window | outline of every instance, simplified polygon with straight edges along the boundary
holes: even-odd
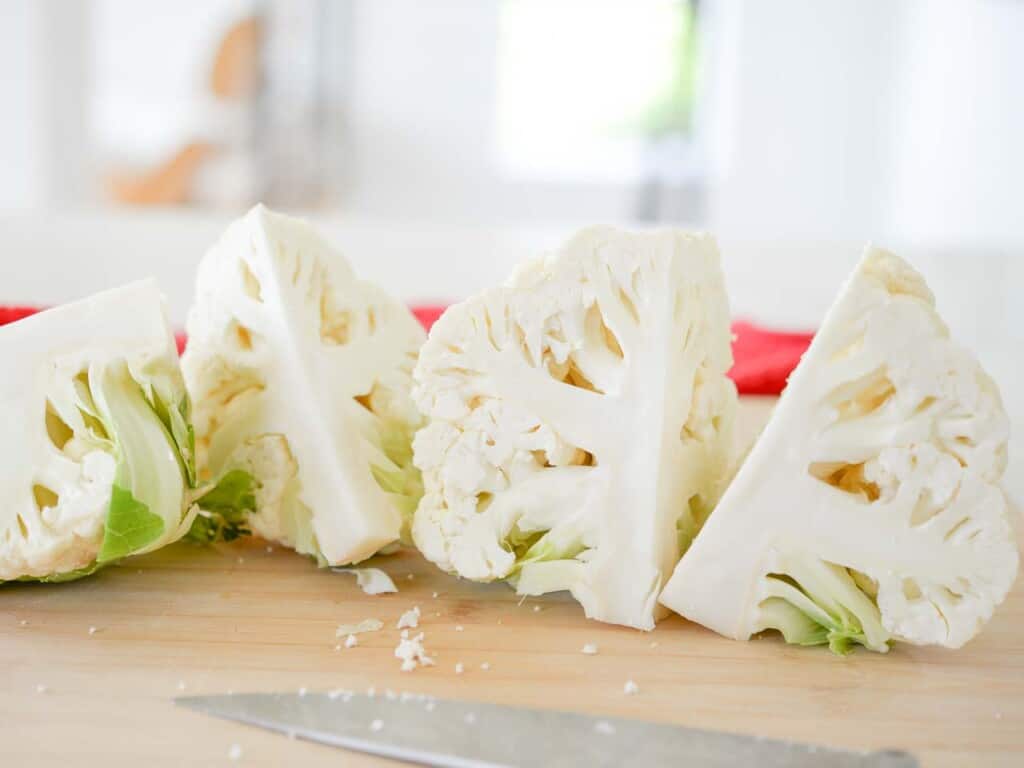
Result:
[[[640,181],[651,177],[651,148],[671,143],[677,150],[672,154],[681,165],[693,164],[692,130],[698,69],[697,4],[694,0],[638,0],[634,2],[585,2],[581,0],[504,0],[501,7],[498,70],[497,130],[499,167],[509,177],[531,180],[622,183]],[[664,160],[664,151],[652,153]]]

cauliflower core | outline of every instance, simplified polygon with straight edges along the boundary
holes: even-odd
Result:
[[[193,469],[189,406],[173,340],[163,314],[161,296],[153,281],[143,281],[38,314],[0,330],[0,357],[8,363],[0,380],[0,422],[7,434],[0,477],[0,581],[17,579],[64,580],[88,574],[101,565],[128,555],[150,551],[185,535],[194,514],[187,512]]]
[[[826,318],[764,432],[704,528],[678,566],[660,600],[670,608],[725,635],[743,640],[764,629],[779,629],[790,643],[825,644],[842,653],[854,642],[885,652],[891,639],[958,648],[976,634],[1008,592],[1018,569],[1018,553],[1000,480],[1005,467],[1008,423],[995,385],[969,353],[951,341],[924,280],[904,262],[887,252],[869,250]]]
[[[248,473],[255,481],[255,510],[245,521],[253,531],[330,564],[346,564],[364,559],[398,538],[421,493],[419,474],[412,465],[410,441],[420,419],[409,395],[412,367],[425,333],[408,309],[375,286],[358,280],[345,260],[303,222],[257,207],[231,226],[200,264],[195,302],[188,320],[189,343],[182,363],[189,388],[196,402],[197,454],[203,478],[215,480],[232,471]]]
[[[413,535],[418,548],[443,569],[474,580],[508,579],[525,595],[569,589],[591,618],[647,629],[654,627],[657,594],[717,496],[726,477],[736,390],[725,375],[731,364],[728,308],[716,248],[710,237],[673,231],[634,234],[599,227],[582,232],[552,256],[523,265],[506,284],[449,309],[434,326],[414,372],[416,402],[430,422],[414,440],[415,464],[422,470],[425,492],[415,516]]]

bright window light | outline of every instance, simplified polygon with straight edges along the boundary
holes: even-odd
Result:
[[[684,0],[591,1],[575,0],[505,0],[501,6],[498,76],[497,130],[499,166],[509,177],[556,181],[599,182],[636,181],[645,175],[645,149],[658,140],[687,138],[690,132],[697,64],[695,2]]]

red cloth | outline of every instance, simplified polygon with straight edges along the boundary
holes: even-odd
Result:
[[[40,310],[36,308],[13,306],[4,306],[0,305],[0,326],[14,322],[35,313]]]
[[[813,333],[796,333],[771,331],[743,321],[738,321],[733,324],[734,339],[733,344],[734,366],[729,373],[741,394],[776,395],[782,391],[789,375],[796,366],[813,337]],[[444,310],[442,305],[413,306],[412,311],[428,331]],[[27,307],[0,307],[0,325],[10,323],[32,314],[39,310]],[[185,348],[185,335],[179,332],[176,337],[179,353]]]
[[[740,393],[750,395],[779,395],[785,387],[789,376],[797,365],[813,338],[813,333],[771,331],[743,321],[737,321],[732,324],[734,365],[728,374],[735,382]]]

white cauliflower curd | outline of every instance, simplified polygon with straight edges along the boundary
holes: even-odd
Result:
[[[719,495],[727,475],[736,390],[724,374],[731,366],[729,315],[717,251],[710,236],[667,230],[640,234],[595,227],[581,232],[553,255],[523,265],[507,283],[448,309],[432,330],[414,372],[416,402],[429,421],[414,439],[415,464],[422,470],[425,493],[414,518],[413,539],[426,556],[446,570],[474,580],[508,579],[524,596],[569,589],[591,618],[647,629],[654,627],[661,587]]]
[[[194,472],[189,402],[179,368],[174,340],[165,319],[161,294],[153,281],[142,281],[52,309],[0,328],[0,358],[6,362],[0,381],[0,424],[5,434],[0,482],[0,580],[64,581],[86,575],[103,565],[126,556],[151,551],[186,535],[193,517],[189,497]]]
[[[188,319],[189,343],[181,365],[196,406],[195,420],[197,453],[202,478],[216,480],[230,475],[252,478],[254,509],[245,522],[254,532],[335,566],[363,560],[400,537],[421,493],[419,474],[411,464],[411,434],[420,421],[409,394],[412,368],[425,333],[408,309],[376,286],[357,279],[347,261],[304,222],[257,207],[230,227],[204,258],[198,272],[196,298]]]
[[[825,644],[842,653],[854,643],[885,652],[891,641],[960,647],[978,632],[1010,589],[1019,565],[1008,505],[1000,484],[1007,457],[1008,423],[996,386],[969,352],[951,341],[923,278],[902,260],[882,250],[869,250],[829,313],[785,391],[770,422],[663,592],[661,602],[684,616],[729,637],[744,639],[767,628],[780,631],[789,643]]]

